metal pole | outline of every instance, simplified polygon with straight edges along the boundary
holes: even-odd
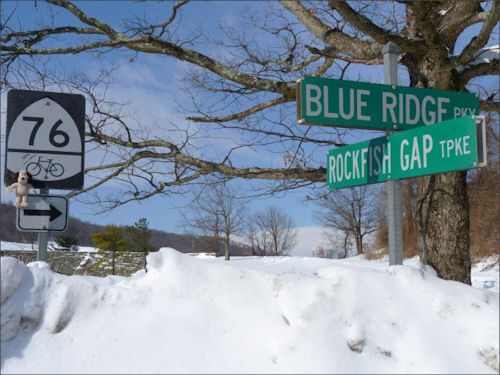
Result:
[[[38,237],[38,247],[37,260],[39,261],[43,261],[48,263],[48,255],[47,251],[48,235],[48,230],[44,232],[39,232]],[[41,188],[43,189],[40,189],[40,194],[49,194],[49,189],[45,188]]]
[[[402,231],[402,214],[401,191],[401,184],[400,180],[390,180],[386,183],[388,196],[388,239],[389,265],[401,265],[403,262],[403,254],[402,250],[403,246]],[[397,75],[397,61],[400,50],[397,45],[391,42],[389,42],[383,46],[382,52],[384,60],[384,82],[391,85],[395,88],[398,82]],[[386,131],[386,136],[388,136],[394,131]],[[397,130],[396,124],[393,130]]]

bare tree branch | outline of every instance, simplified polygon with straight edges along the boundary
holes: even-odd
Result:
[[[480,100],[480,111],[489,112],[500,112],[500,103],[487,100]]]
[[[208,116],[200,117],[188,117],[185,119],[197,122],[226,122],[234,120],[240,121],[249,116],[258,112],[276,105],[295,100],[295,97],[290,98],[284,97],[273,99],[257,105],[245,111],[226,116],[218,116],[212,117]]]
[[[137,37],[128,37],[123,33],[115,31],[110,26],[87,15],[73,4],[63,0],[46,0],[51,3],[66,9],[77,16],[79,20],[104,32],[111,39],[108,41],[90,42],[75,46],[63,48],[45,48],[39,49],[16,45],[0,45],[0,51],[10,52],[5,55],[7,59],[22,55],[38,55],[71,54],[108,47],[113,48],[126,47],[134,51],[168,55],[191,63],[211,71],[228,80],[259,90],[280,93],[286,96],[294,96],[295,82],[278,82],[243,73],[227,66],[203,54],[151,36]],[[8,33],[6,38],[10,38]]]
[[[487,43],[493,29],[498,23],[500,18],[500,9],[498,6],[498,1],[493,1],[491,9],[488,16],[483,25],[478,35],[471,40],[469,44],[465,47],[459,57],[455,60],[454,66],[464,65],[471,61],[475,52],[484,47]]]
[[[0,38],[0,42],[5,43],[9,42],[13,39],[18,40],[26,45],[32,45],[39,42],[44,38],[50,35],[61,34],[67,34],[71,33],[78,34],[97,35],[101,35],[105,34],[102,30],[91,28],[64,26],[66,27],[56,27],[38,30],[24,31],[16,32],[12,32],[8,33],[5,37]],[[20,38],[27,38],[23,39]]]
[[[437,31],[434,26],[429,20],[430,10],[426,3],[420,2],[414,2],[412,5],[415,17],[415,24],[418,29],[422,33],[430,51],[428,52],[436,53],[441,59],[445,59],[447,57],[446,52],[446,48],[440,39],[439,33]]]
[[[333,58],[351,63],[355,63],[367,65],[380,65],[383,61],[381,55],[377,57],[372,60],[360,59],[350,57],[346,57],[338,54],[339,51],[328,51],[328,49],[320,50],[314,47],[306,45],[305,47],[312,53],[320,56],[324,56],[327,58]]]
[[[274,92],[283,94],[287,96],[293,95],[295,88],[295,82],[278,82],[249,75],[230,68],[211,58],[198,52],[164,41],[153,39],[152,37],[142,38],[128,38],[124,37],[117,40],[101,42],[85,43],[78,46],[62,48],[46,49],[36,49],[17,46],[0,46],[0,50],[10,52],[14,55],[41,55],[72,54],[107,47],[117,48],[125,46],[134,51],[168,55],[194,64],[207,69],[227,79],[240,84],[260,90]]]
[[[88,16],[76,6],[70,2],[65,0],[46,0],[47,2],[52,4],[63,8],[68,10],[74,15],[82,22],[86,24],[94,27],[100,30],[114,40],[124,37],[124,35],[115,31],[114,29],[107,24],[97,19]]]
[[[500,69],[498,58],[494,60],[490,62],[488,62],[471,65],[468,65],[465,69],[460,72],[459,77],[461,84],[465,86],[470,80],[476,77],[487,75],[497,75]]]
[[[330,57],[330,58],[325,59],[325,60],[324,64],[315,71],[313,75],[314,76],[320,77],[327,72],[329,68],[333,65],[334,61],[334,59]]]
[[[351,8],[346,1],[328,0],[330,7],[338,11],[344,19],[359,30],[373,38],[381,47],[388,42],[391,41],[399,46],[404,51],[411,51],[415,53],[422,51],[422,44],[407,38],[388,31],[374,24],[373,22],[363,15]]]
[[[367,41],[352,37],[338,30],[330,28],[319,19],[312,14],[300,1],[295,1],[279,0],[284,7],[295,15],[299,21],[303,23],[306,28],[318,38],[328,44],[337,48],[337,50],[361,61],[371,61],[381,57],[382,44],[372,41]]]
[[[172,13],[171,17],[165,22],[166,23],[161,24],[161,30],[158,36],[163,36],[168,26],[172,24],[172,23],[175,19],[176,18],[178,9],[189,2],[189,0],[182,0],[173,6]]]
[[[483,22],[487,12],[484,12],[479,1],[450,1],[446,2],[437,2],[432,5],[427,6],[433,9],[427,21],[428,24],[432,24],[439,34],[440,40],[450,51],[453,50],[457,39],[466,28],[478,22]],[[410,4],[415,5],[416,1]]]
[[[178,147],[167,141],[153,140],[138,142],[130,142],[102,134],[91,135],[96,139],[131,149],[140,149],[154,146],[170,148],[170,152],[165,153],[148,150],[142,150],[130,156],[122,162],[88,168],[85,172],[117,168],[93,185],[78,191],[73,192],[68,196],[75,196],[92,190],[124,172],[128,168],[141,160],[165,160],[194,168],[192,175],[185,177],[159,183],[156,189],[143,195],[134,195],[134,197],[119,203],[120,205],[132,200],[141,200],[163,192],[168,186],[179,186],[205,175],[216,173],[230,177],[237,177],[247,179],[261,178],[271,180],[292,180],[320,182],[326,180],[326,168],[306,168],[302,167],[292,168],[261,168],[257,167],[239,168],[232,165],[200,159],[182,152]]]
[[[103,41],[101,42],[92,42],[86,43],[79,45],[70,47],[58,48],[50,48],[34,49],[34,48],[16,45],[15,46],[9,45],[0,45],[0,51],[10,52],[2,55],[7,58],[16,57],[20,55],[47,55],[70,54],[74,54],[87,51],[94,50],[107,47],[114,48],[118,48],[124,45],[124,43],[120,41]]]

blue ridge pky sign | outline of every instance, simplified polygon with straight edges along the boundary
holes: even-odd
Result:
[[[475,95],[468,93],[440,90],[409,87],[330,79],[307,76],[297,81],[297,119],[300,124],[323,125],[369,129],[376,130],[407,130],[465,116],[479,115],[479,100]]]

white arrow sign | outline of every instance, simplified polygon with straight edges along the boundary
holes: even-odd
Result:
[[[69,203],[67,197],[60,195],[28,195],[28,206],[17,208],[16,226],[18,230],[23,231],[39,232],[52,231],[65,231],[67,227],[68,217],[68,211]]]

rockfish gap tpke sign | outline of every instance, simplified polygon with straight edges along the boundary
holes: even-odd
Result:
[[[427,89],[331,79],[307,76],[297,81],[297,119],[300,124],[323,125],[369,129],[376,130],[407,130],[465,116],[479,115],[479,100],[474,94],[441,90]]]
[[[361,185],[438,173],[474,168],[486,165],[486,130],[484,117],[475,118],[471,117],[463,117],[433,125],[406,131],[335,149],[328,152],[327,159],[327,184],[330,189]]]

